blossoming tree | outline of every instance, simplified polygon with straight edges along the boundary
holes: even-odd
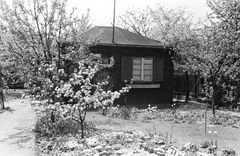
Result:
[[[127,92],[129,88],[124,88],[119,91],[108,91],[101,88],[109,82],[97,83],[94,79],[95,74],[105,68],[110,68],[114,63],[113,59],[110,64],[104,66],[100,55],[90,53],[89,48],[99,42],[99,36],[94,36],[88,41],[84,42],[80,36],[82,32],[91,26],[89,23],[89,11],[80,18],[76,15],[75,7],[69,15],[66,8],[67,0],[54,0],[50,2],[45,0],[33,0],[25,1],[13,0],[12,7],[7,4],[5,0],[0,0],[0,23],[1,43],[0,47],[5,49],[4,53],[0,55],[0,60],[5,60],[9,62],[9,67],[16,69],[17,66],[22,70],[13,70],[15,75],[19,75],[28,82],[33,96],[38,99],[45,101],[43,110],[37,110],[44,131],[51,132],[55,126],[59,125],[63,122],[72,121],[81,125],[82,137],[84,136],[83,130],[86,113],[89,108],[106,107],[111,105],[115,99],[119,97],[123,92]],[[4,69],[8,77],[9,73],[6,64]]]

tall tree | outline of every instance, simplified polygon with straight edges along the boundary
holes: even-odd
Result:
[[[118,19],[117,24],[121,26],[125,29],[136,33],[143,36],[150,37],[152,36],[153,20],[151,13],[151,9],[148,7],[145,9],[143,9],[129,8],[123,12],[124,13],[120,15]]]
[[[224,98],[230,102],[237,102],[237,98],[239,94],[239,73],[240,65],[239,58],[240,60],[239,49],[239,26],[240,18],[239,20],[240,12],[239,13],[240,6],[240,2],[236,0],[229,0],[231,1],[223,0],[209,0],[207,5],[211,8],[212,12],[209,17],[209,23],[202,32],[202,46],[200,52],[201,52],[200,57],[204,65],[202,65],[202,75],[204,75],[206,88],[205,88],[209,95],[212,99],[212,110],[215,115],[215,105],[219,103],[218,99],[222,99]]]
[[[185,102],[188,102],[190,89],[189,84],[190,86],[189,77],[189,72],[193,74],[193,70],[187,65],[191,64],[191,60],[188,60],[187,58],[189,54],[194,52],[194,48],[198,43],[196,40],[196,35],[195,26],[192,22],[192,20],[193,16],[188,12],[186,8],[182,7],[172,8],[174,9],[169,9],[159,4],[155,10],[151,10],[155,25],[153,29],[152,36],[152,38],[156,39],[166,45],[171,46],[174,50],[175,52],[174,63],[175,70],[181,72],[185,72],[186,80],[186,97]]]
[[[67,0],[55,0],[51,1],[43,0],[13,0],[11,7],[4,0],[0,0],[1,5],[0,8],[1,34],[1,41],[3,44],[5,51],[4,56],[2,56],[10,62],[16,64],[11,67],[18,67],[23,70],[18,75],[24,76],[33,75],[35,74],[30,72],[36,72],[40,63],[43,62],[47,62],[51,63],[55,59],[60,59],[60,52],[57,48],[59,42],[62,42],[68,40],[76,41],[80,33],[91,26],[90,21],[89,9],[87,13],[80,18],[76,14],[76,8],[73,8],[71,12],[68,15],[66,8]],[[7,70],[9,68],[3,68]]]

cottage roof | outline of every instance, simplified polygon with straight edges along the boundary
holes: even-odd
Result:
[[[100,36],[101,38],[99,45],[100,44],[107,45],[111,45],[122,46],[120,45],[129,46],[144,46],[159,47],[163,47],[164,45],[157,41],[140,35],[129,31],[115,26],[114,41],[113,43],[112,40],[113,27],[107,26],[96,26],[92,28],[91,28],[82,34],[83,35],[85,39],[89,39],[91,36],[98,35],[102,30],[103,32],[104,33]]]

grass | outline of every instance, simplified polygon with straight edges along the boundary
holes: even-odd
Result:
[[[149,109],[131,109],[124,107],[124,109],[120,108],[115,109],[110,109],[106,117],[97,111],[88,111],[86,119],[87,123],[91,123],[95,126],[97,131],[102,132],[95,135],[100,137],[104,131],[120,132],[124,132],[139,131],[152,136],[156,135],[166,137],[165,142],[170,144],[174,142],[176,146],[180,148],[184,146],[185,144],[190,142],[196,145],[199,145],[207,141],[212,142],[217,145],[219,150],[224,149],[232,149],[239,154],[240,152],[240,129],[232,127],[232,125],[217,125],[209,124],[212,119],[211,110],[208,111],[208,123],[207,132],[205,135],[204,115],[205,109],[203,105],[188,104],[190,105],[181,105],[172,107],[172,109],[157,109],[153,107]],[[236,112],[225,111],[221,110],[216,111],[216,116],[219,117],[223,116],[223,119],[229,118],[237,121],[237,126],[234,126],[239,128],[240,118],[240,114]],[[56,147],[53,151],[62,152],[62,150],[58,147],[58,143],[51,143],[51,146],[48,146],[48,141],[49,137],[43,138],[42,142],[40,136],[37,140],[39,140],[40,149],[45,149],[45,147]],[[77,139],[77,135],[72,137]],[[108,139],[107,134],[104,138]],[[61,141],[64,147],[65,143]],[[47,143],[41,146],[43,142]],[[53,150],[47,150],[49,153]],[[59,137],[54,138],[59,140]],[[63,137],[69,138],[64,135]],[[91,134],[88,136],[92,136],[92,132]],[[67,138],[66,141],[70,141]],[[135,117],[136,111],[137,115]]]
[[[200,144],[207,140],[212,140],[217,142],[219,149],[231,149],[235,150],[240,155],[240,138],[239,136],[240,132],[240,128],[234,128],[229,126],[215,125],[208,125],[207,132],[209,133],[205,134],[204,124],[200,116],[196,118],[198,122],[190,124],[184,123],[176,123],[172,121],[166,121],[163,119],[156,118],[148,121],[149,122],[144,122],[141,117],[141,112],[137,119],[130,118],[129,120],[118,118],[114,118],[100,115],[98,112],[94,111],[87,114],[87,121],[93,122],[97,128],[104,129],[122,131],[127,131],[136,130],[141,131],[145,133],[156,133],[164,135],[171,135],[176,141],[176,146],[183,147],[186,143],[191,142],[195,144]],[[183,112],[196,112],[201,114],[205,111],[204,108],[198,107],[194,108],[192,107],[188,107],[184,106],[177,109]],[[217,111],[217,115],[223,115],[225,111]],[[211,111],[209,110],[208,114],[211,114]],[[167,111],[165,110],[161,110],[162,112]],[[239,113],[238,114],[240,117]],[[227,114],[230,115],[232,114]]]

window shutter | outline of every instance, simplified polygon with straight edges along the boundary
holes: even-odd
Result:
[[[122,81],[127,80],[131,80],[132,78],[132,66],[133,66],[132,62],[132,58],[130,57],[122,57],[121,62],[121,79]]]
[[[154,81],[163,81],[164,79],[164,59],[162,58],[154,58]]]

